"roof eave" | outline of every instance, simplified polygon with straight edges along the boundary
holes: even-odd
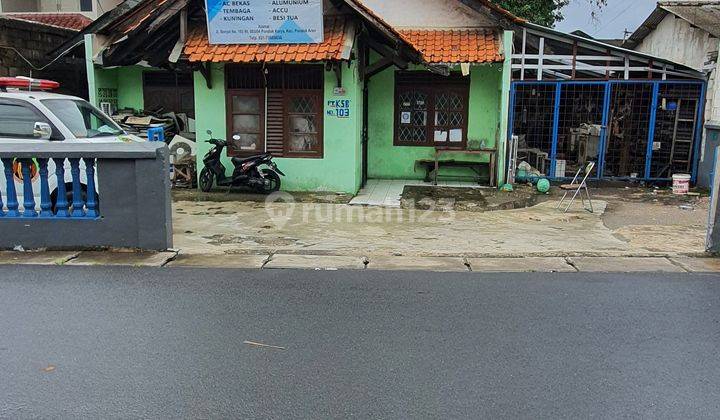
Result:
[[[644,22],[636,29],[624,43],[622,47],[631,50],[637,47],[664,19],[671,12],[669,12],[660,6],[657,6]]]

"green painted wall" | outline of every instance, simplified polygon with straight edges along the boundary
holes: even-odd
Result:
[[[206,141],[210,138],[205,132],[212,129],[213,137],[225,139],[226,135],[225,93],[224,66],[216,64],[211,64],[211,71],[212,89],[207,88],[206,81],[199,71],[194,71],[194,92],[196,123],[196,138],[198,149],[197,172],[199,173],[203,166],[202,158],[211,147]],[[229,160],[224,164],[228,166]]]
[[[118,104],[119,108],[123,108],[128,107],[137,110],[144,110],[143,85],[143,72],[152,70],[145,67],[135,66],[117,68]]]
[[[127,66],[129,67],[107,68],[94,67],[94,98],[91,94],[91,98],[98,107],[100,102],[112,100],[119,109],[128,107],[136,110],[140,110],[144,109],[143,89],[143,79],[142,74],[146,71],[153,71],[154,69],[138,66]],[[115,89],[114,95],[108,96],[108,90],[101,89]]]
[[[95,67],[93,71],[94,77],[94,90],[93,88],[94,96],[90,95],[94,105],[99,106],[101,102],[110,101],[117,107],[117,73],[116,69],[104,69]]]
[[[320,191],[354,193],[358,191],[361,181],[361,150],[360,135],[362,120],[361,87],[358,79],[357,66],[353,63],[350,67],[342,65],[342,84],[347,93],[342,96],[334,96],[333,89],[337,83],[335,72],[325,72],[324,105],[324,155],[323,159],[297,158],[276,158],[275,162],[286,175],[282,180],[282,189],[288,191]],[[213,89],[208,89],[204,77],[198,72],[194,72],[195,105],[198,139],[198,169],[203,167],[202,158],[211,146],[203,141],[207,139],[206,129],[212,129],[214,138],[226,138],[224,73],[223,66],[215,64],[211,66]],[[327,115],[327,101],[332,99],[350,100],[350,118],[341,118]],[[224,163],[229,173],[233,165],[226,156]]]
[[[369,141],[368,156],[369,168],[368,173],[370,178],[393,179],[422,179],[426,172],[421,168],[415,169],[415,160],[434,158],[434,147],[393,146],[394,126],[394,108],[395,68],[390,68],[371,78],[369,86]],[[468,118],[468,140],[485,140],[488,146],[494,145],[498,139],[500,119],[500,100],[502,84],[502,66],[498,65],[471,66]],[[459,154],[445,154],[443,158],[453,158],[486,162],[489,158],[483,155],[465,155]],[[472,170],[461,168],[447,168],[442,170],[440,174],[473,176]]]

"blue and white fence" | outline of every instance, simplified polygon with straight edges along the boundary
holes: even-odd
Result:
[[[3,158],[4,189],[0,181],[0,217],[13,218],[68,218],[91,219],[99,217],[98,199],[95,172],[96,158],[39,158],[35,159],[27,158],[18,159],[12,158]],[[81,169],[85,171],[85,178],[81,177]],[[67,196],[72,197],[72,201],[68,202]],[[81,160],[85,167],[81,168]]]
[[[121,247],[164,250],[172,247],[172,225],[168,151],[163,143],[130,143],[66,144],[62,142],[29,142],[21,144],[0,144],[0,160],[2,167],[0,184],[0,248],[13,248],[20,245],[27,249],[39,248],[76,249],[103,247]]]

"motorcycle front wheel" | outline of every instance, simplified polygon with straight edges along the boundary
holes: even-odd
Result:
[[[270,169],[262,169],[261,172],[264,177],[266,182],[262,186],[257,188],[258,193],[269,194],[277,191],[280,189],[281,183],[280,176],[274,171]]]
[[[213,185],[214,179],[213,173],[206,167],[202,169],[202,170],[199,176],[199,186],[202,192],[208,192],[212,189]]]

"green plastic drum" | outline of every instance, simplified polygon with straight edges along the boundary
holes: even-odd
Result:
[[[538,180],[537,184],[537,188],[538,192],[543,193],[547,193],[550,189],[551,186],[549,181],[548,180],[543,178],[543,179]]]

